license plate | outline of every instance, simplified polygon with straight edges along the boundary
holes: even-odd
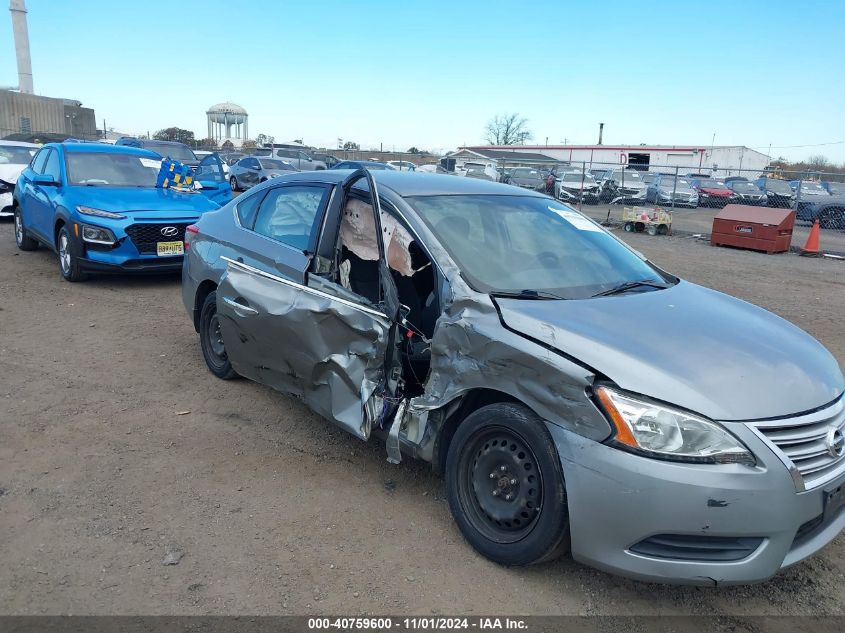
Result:
[[[175,241],[171,242],[157,242],[157,256],[165,256],[184,255],[184,244],[180,241]]]
[[[825,491],[824,506],[824,514],[825,518],[833,518],[845,504],[845,483],[844,483],[835,488]]]

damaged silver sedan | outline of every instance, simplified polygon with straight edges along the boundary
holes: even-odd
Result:
[[[225,380],[239,375],[302,398],[312,409],[362,439],[383,436],[391,463],[408,456],[428,461],[445,476],[450,508],[465,539],[484,556],[507,566],[546,561],[568,550],[576,560],[633,578],[700,584],[758,582],[818,551],[845,526],[845,381],[837,361],[811,336],[769,312],[665,273],[583,215],[540,193],[474,179],[407,173],[329,170],[284,176],[260,185],[187,229],[182,292],[210,372]]]

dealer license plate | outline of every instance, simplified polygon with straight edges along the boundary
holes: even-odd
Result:
[[[157,242],[157,256],[165,256],[184,255],[184,244],[180,241],[175,241],[171,242]]]

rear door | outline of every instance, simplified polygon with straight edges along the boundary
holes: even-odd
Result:
[[[200,161],[195,176],[195,182],[199,183],[201,193],[222,206],[232,199],[232,193],[224,171],[222,162],[218,154],[214,153],[207,156]]]

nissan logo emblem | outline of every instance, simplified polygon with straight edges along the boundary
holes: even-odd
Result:
[[[178,231],[177,227],[171,226],[161,227],[160,233],[165,237],[174,237],[178,235]]]
[[[841,457],[845,452],[845,436],[839,428],[830,428],[826,436],[826,445],[828,453],[835,458]]]

